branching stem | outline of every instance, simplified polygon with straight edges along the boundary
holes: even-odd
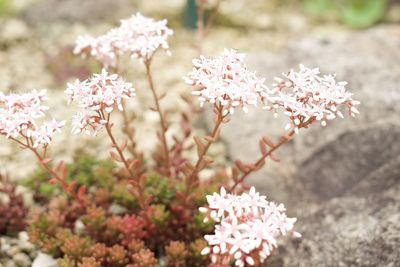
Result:
[[[149,86],[153,96],[157,112],[158,112],[159,116],[161,132],[161,142],[163,147],[165,160],[165,166],[167,170],[167,175],[171,175],[170,157],[169,152],[166,135],[167,129],[166,118],[165,120],[164,114],[161,108],[159,98],[156,92],[153,80],[153,78],[151,70],[151,59],[149,59],[144,61]]]
[[[284,144],[291,140],[294,133],[295,133],[293,129],[281,137],[279,142],[270,149],[267,154],[261,156],[254,164],[254,166],[258,166],[259,165],[264,161],[276,150]],[[246,171],[238,178],[230,189],[229,192],[233,192],[237,186],[244,182],[244,181],[247,177],[249,175],[254,171],[254,169],[250,168]]]
[[[277,150],[280,147],[290,141],[295,133],[295,129],[293,128],[290,130],[281,137],[279,142],[272,147],[268,152],[268,153],[261,155],[261,157],[253,164],[251,165],[255,166],[258,166],[264,162],[267,158],[271,156],[273,152]],[[256,170],[254,168],[250,168],[246,171],[239,177],[228,191],[233,192],[238,185],[242,184],[247,177]],[[302,119],[300,125],[298,125],[298,128],[307,128],[314,120],[315,119],[311,119],[306,122],[305,123]]]
[[[189,177],[187,177],[186,184],[186,195],[188,195],[192,186],[193,186],[194,182],[198,180],[198,175],[202,168],[204,161],[209,149],[214,142],[215,142],[218,137],[221,126],[225,119],[227,115],[223,115],[223,106],[221,105],[215,105],[216,115],[216,117],[214,127],[204,147],[201,151],[198,158],[193,171]]]
[[[79,203],[82,208],[86,207],[85,206],[83,200],[74,190],[70,190],[67,181],[64,179],[52,169],[49,165],[50,161],[47,163],[45,161],[46,148],[43,156],[41,155],[40,154],[37,148],[32,146],[29,138],[25,136],[27,143],[24,143],[19,140],[14,138],[9,138],[14,141],[23,147],[23,148],[28,149],[33,152],[34,156],[35,155],[38,160],[40,166],[51,175],[52,178],[56,180],[60,183],[62,187],[64,192],[68,194]]]
[[[111,141],[112,145],[116,150],[118,154],[120,160],[123,164],[130,177],[132,177],[134,184],[137,188],[138,198],[139,204],[143,209],[147,208],[148,203],[147,202],[144,193],[144,191],[138,177],[135,174],[132,170],[128,161],[125,157],[123,151],[123,150],[118,144],[112,132],[112,128],[113,124],[111,122],[110,124],[111,114],[109,114],[105,116],[104,112],[100,111],[101,116],[102,118],[107,120],[107,122],[105,126],[106,130],[107,133]]]

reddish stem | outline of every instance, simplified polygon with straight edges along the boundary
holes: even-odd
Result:
[[[281,137],[279,142],[270,149],[266,154],[261,156],[253,165],[254,166],[258,166],[264,162],[262,161],[265,161],[267,157],[271,156],[272,153],[280,147],[286,143],[291,140],[295,132],[294,128],[293,128],[286,133]],[[243,182],[247,177],[249,175],[256,170],[254,168],[250,168],[245,172],[243,173],[241,177],[236,180],[234,184],[229,190],[229,192],[233,192],[235,188],[239,185],[243,183]],[[302,128],[306,128],[316,120],[314,119],[310,119],[306,122],[304,122],[304,118],[301,118],[299,126],[298,124],[298,129]]]
[[[254,166],[257,166],[263,163],[266,159],[268,157],[277,149],[281,146],[289,141],[294,134],[295,133],[294,128],[287,133],[281,137],[280,141],[269,150],[266,154],[261,156],[254,164]],[[250,175],[254,170],[253,168],[249,168],[248,170],[241,175],[241,177],[236,180],[234,184],[230,189],[229,192],[233,192],[236,187],[242,183],[246,179],[248,175]]]
[[[197,8],[197,18],[198,36],[199,42],[197,47],[200,53],[202,52],[202,48],[205,36],[204,27],[204,3],[200,2]]]
[[[137,152],[136,147],[136,143],[134,139],[134,137],[131,131],[129,131],[131,121],[127,113],[127,111],[125,103],[122,100],[121,104],[122,108],[122,111],[121,111],[124,123],[124,129],[123,131],[126,136],[131,144],[132,148],[131,154],[137,159],[141,159],[140,155],[141,154]],[[120,62],[119,57],[117,57],[117,65],[111,69],[115,74],[120,75],[120,71],[121,69],[118,63]]]
[[[27,142],[26,144],[14,138],[9,138],[12,140],[16,142],[22,146],[24,148],[28,149],[33,152],[37,159],[41,167],[47,171],[51,176],[53,178],[57,180],[61,185],[64,191],[64,192],[68,194],[78,202],[83,209],[85,205],[83,201],[77,193],[73,190],[69,190],[69,186],[66,181],[66,180],[59,176],[48,164],[44,162],[44,156],[41,156],[37,149],[32,146],[31,147],[30,141],[33,141],[26,137]],[[46,151],[48,149],[45,149],[45,153]]]
[[[167,175],[171,175],[170,157],[169,152],[166,135],[167,130],[167,126],[165,118],[160,106],[159,99],[156,92],[153,80],[151,69],[151,59],[149,59],[144,61],[145,64],[148,83],[152,93],[156,107],[156,109],[159,115],[161,132],[161,142],[163,147],[165,159],[165,163],[167,171]]]
[[[218,13],[219,8],[222,2],[222,0],[219,0],[216,4],[216,5],[212,11],[212,12],[209,16],[206,22],[204,32],[203,34],[205,38],[206,37],[216,17]]]
[[[205,13],[204,2],[202,2],[198,3],[197,10],[197,15],[198,39],[199,43],[198,43],[197,47],[200,53],[202,52],[202,49],[205,37],[207,36],[212,25],[218,13],[219,7],[222,1],[223,0],[218,0],[218,1],[205,22],[204,21]]]
[[[216,104],[216,118],[214,127],[210,135],[211,139],[207,139],[207,143],[206,143],[204,148],[201,152],[196,163],[193,171],[186,181],[186,195],[188,195],[190,191],[190,188],[193,186],[194,182],[198,180],[198,175],[201,170],[201,166],[203,165],[204,158],[207,154],[208,151],[211,146],[215,141],[215,139],[217,139],[220,128],[220,127],[224,121],[227,115],[223,115],[223,109],[222,105],[217,106]]]
[[[105,125],[106,131],[111,141],[113,147],[116,149],[121,161],[124,165],[125,168],[128,173],[133,179],[134,183],[138,188],[137,187],[138,195],[139,199],[138,200],[140,205],[143,209],[147,208],[147,203],[146,199],[144,195],[144,191],[139,181],[139,177],[136,177],[135,173],[131,170],[130,165],[128,161],[125,157],[122,149],[118,144],[112,132],[112,125],[110,122],[110,114],[108,114],[107,117],[107,124]],[[104,113],[100,112],[102,117],[105,118]]]

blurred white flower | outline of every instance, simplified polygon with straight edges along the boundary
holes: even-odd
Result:
[[[118,56],[127,53],[133,58],[138,58],[141,60],[149,60],[159,48],[166,50],[169,55],[169,45],[167,40],[174,32],[167,27],[167,20],[163,20],[157,21],[137,13],[128,19],[122,20],[120,26],[111,30],[105,34],[96,38],[87,35],[79,37],[76,42],[74,53],[86,56],[92,56],[102,64],[104,68],[113,67],[117,66],[117,60]]]

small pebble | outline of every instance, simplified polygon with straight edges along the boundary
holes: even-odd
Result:
[[[120,205],[116,204],[112,204],[109,208],[109,210],[108,211],[113,214],[119,215],[124,213],[127,212],[127,209],[124,207]]]
[[[57,261],[49,255],[45,254],[40,252],[33,262],[31,267],[57,267]]]
[[[0,252],[5,252],[11,248],[11,246],[7,239],[3,237],[1,238],[0,239]]]
[[[29,236],[27,232],[23,231],[18,233],[18,237],[19,241],[29,241]]]
[[[12,260],[8,260],[4,263],[4,267],[18,267],[14,261]]]
[[[38,251],[36,249],[31,251],[30,250],[29,255],[31,259],[35,259],[38,255]]]
[[[83,234],[85,230],[85,226],[81,220],[77,220],[74,225],[74,231],[78,234]]]
[[[31,243],[27,241],[21,241],[18,243],[18,247],[23,251],[26,252],[30,252],[35,250],[35,246]]]
[[[23,253],[19,253],[15,255],[14,255],[13,259],[18,266],[21,267],[27,267],[31,266],[32,261],[31,260],[29,256]]]
[[[17,246],[12,246],[11,248],[6,251],[6,254],[11,257],[12,257],[17,254],[21,252],[21,249]]]

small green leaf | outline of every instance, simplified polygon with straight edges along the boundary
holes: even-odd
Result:
[[[343,22],[349,26],[356,28],[363,28],[368,27],[376,23],[383,18],[386,8],[388,1],[386,0],[351,0],[347,1],[344,1],[340,11],[340,16]]]

